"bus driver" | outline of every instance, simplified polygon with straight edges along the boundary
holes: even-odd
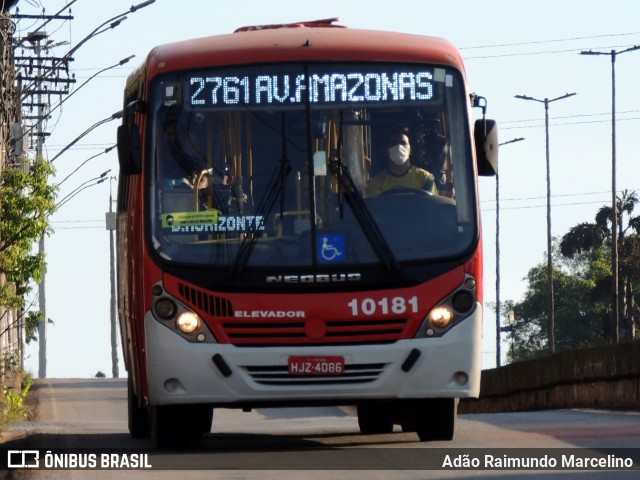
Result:
[[[424,190],[431,194],[437,194],[434,176],[426,170],[412,165],[409,159],[411,151],[409,138],[405,130],[395,130],[390,134],[388,138],[386,151],[388,160],[386,169],[380,172],[373,177],[368,184],[366,192],[368,197],[376,196],[386,191],[397,187],[419,189]]]

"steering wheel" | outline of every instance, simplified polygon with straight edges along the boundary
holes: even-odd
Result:
[[[426,190],[416,188],[400,186],[396,186],[384,191],[379,195],[419,195],[431,197],[434,195]]]

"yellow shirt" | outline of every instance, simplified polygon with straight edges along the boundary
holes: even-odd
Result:
[[[391,173],[386,169],[380,172],[371,179],[367,187],[366,193],[368,197],[376,196],[394,187],[401,187],[419,189],[425,190],[435,195],[437,192],[434,176],[426,170],[412,165],[406,173],[398,176]]]

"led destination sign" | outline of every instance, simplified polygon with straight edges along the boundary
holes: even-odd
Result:
[[[307,81],[305,73],[296,73],[279,68],[271,72],[250,72],[246,70],[231,75],[209,74],[188,75],[186,79],[187,103],[193,107],[219,107],[297,105],[307,101],[307,88],[309,92],[309,99],[312,104],[324,105],[339,104],[415,102],[433,102],[436,98],[435,77],[445,77],[443,69],[411,69],[400,66],[375,70],[370,67],[348,71],[330,70],[311,72]]]

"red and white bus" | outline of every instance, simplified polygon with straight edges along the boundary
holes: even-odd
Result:
[[[129,78],[125,87],[123,124],[118,129],[120,172],[118,198],[118,240],[119,314],[128,379],[130,433],[135,437],[151,436],[156,446],[179,445],[210,430],[213,409],[334,405],[355,405],[362,433],[386,433],[399,424],[406,431],[416,431],[421,440],[452,439],[458,398],[479,395],[482,324],[482,261],[477,176],[496,173],[496,123],[480,118],[473,129],[470,110],[478,98],[467,90],[464,67],[456,48],[439,38],[337,27],[331,20],[241,28],[233,33],[158,46]],[[387,136],[401,128],[410,140],[411,165],[431,172],[429,189],[401,186],[374,196],[366,192],[370,179],[388,167]]]

